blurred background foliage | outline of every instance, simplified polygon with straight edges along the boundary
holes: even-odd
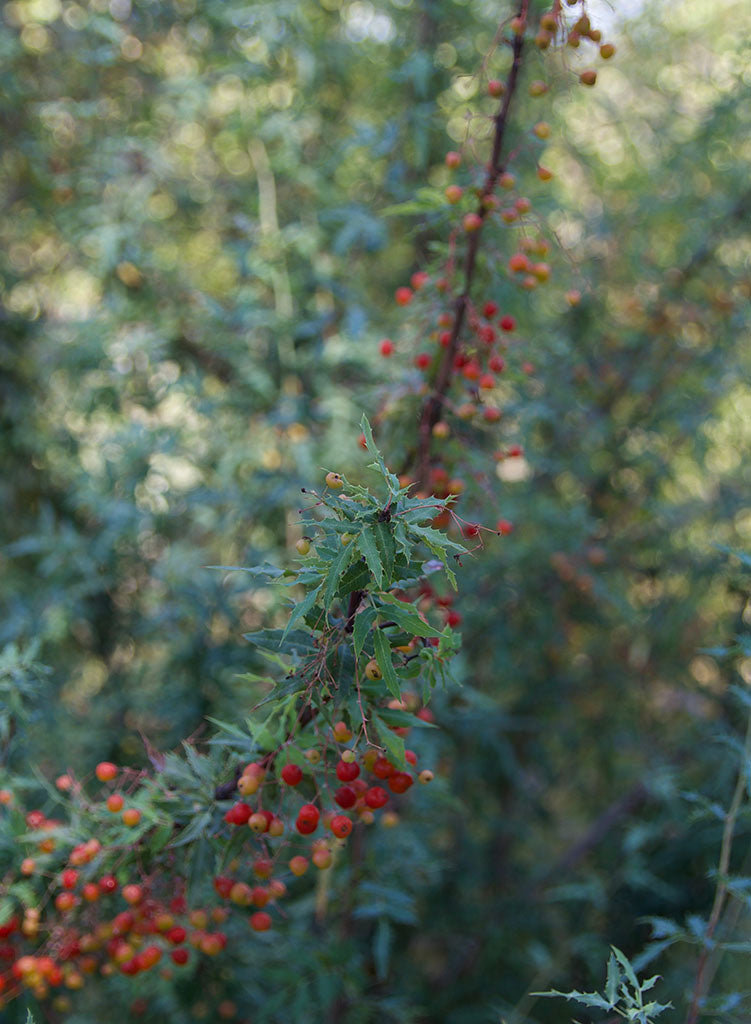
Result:
[[[2,7],[0,112],[5,134],[0,166],[0,493],[3,509],[0,588],[5,665],[36,694],[26,728],[3,748],[4,770],[89,771],[97,759],[146,763],[144,737],[159,750],[207,733],[204,716],[245,716],[256,699],[238,674],[255,666],[240,635],[282,615],[270,592],[205,567],[285,561],[296,537],[299,487],[318,483],[321,467],[362,473],[356,426],[362,411],[395,413],[382,427],[395,469],[414,442],[414,412],[398,367],[377,357],[377,340],[389,333],[410,362],[426,324],[395,309],[393,289],[441,255],[454,216],[427,203],[424,215],[383,216],[383,210],[450,182],[444,151],[463,146],[481,162],[487,107],[478,67],[500,76],[509,56],[492,48],[500,11],[486,0],[299,0],[290,3],[213,0],[13,0]],[[751,685],[751,656],[723,659],[718,650],[750,623],[749,585],[725,550],[751,547],[751,426],[749,308],[751,296],[751,10],[743,0],[589,6],[619,50],[592,90],[579,90],[565,62],[534,53],[525,76],[552,78],[551,98],[519,100],[515,168],[554,248],[552,285],[531,295],[509,286],[503,238],[486,252],[484,290],[521,323],[516,352],[537,366],[529,379],[510,361],[502,425],[484,433],[467,427],[444,445],[447,465],[461,457],[468,487],[463,514],[491,525],[502,515],[516,526],[465,563],[460,582],[464,643],[457,688],[435,698],[442,735],[429,738],[442,781],[412,804],[399,829],[368,836],[354,914],[335,903],[326,926],[312,932],[303,907],[269,944],[243,940],[223,962],[154,993],[147,1019],[278,1021],[553,1022],[568,1018],[562,1005],[525,996],[530,989],[598,985],[609,941],[635,955],[651,937],[645,917],[707,917],[722,821],[684,793],[727,803],[735,764],[717,738],[739,727],[729,684]],[[667,995],[681,1006],[697,951],[682,944],[657,963]],[[94,1022],[111,996],[90,985],[69,1020]],[[492,451],[512,436],[527,453],[487,476]],[[533,153],[523,134],[541,116],[552,125],[550,139]],[[727,960],[716,981],[729,992],[745,988],[738,963]],[[742,998],[712,1019],[745,1020]],[[533,177],[537,157],[556,173],[549,185]],[[119,981],[122,1000],[115,1019],[128,1020],[129,983]],[[570,311],[561,296],[573,286],[585,299]],[[748,916],[738,915],[735,937],[748,940]],[[48,673],[27,664],[31,644]]]

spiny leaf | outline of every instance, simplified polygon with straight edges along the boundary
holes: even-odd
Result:
[[[395,698],[400,699],[401,695],[398,678],[393,665],[391,657],[391,649],[388,640],[380,629],[376,629],[374,633],[374,646],[376,659],[383,676],[384,681],[389,691]]]

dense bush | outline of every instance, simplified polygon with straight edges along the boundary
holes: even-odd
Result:
[[[461,489],[452,515],[434,524],[465,547],[454,604],[449,583],[411,569],[402,590],[446,638],[462,633],[449,684],[424,695],[440,729],[421,729],[414,745],[437,779],[407,797],[397,828],[358,826],[335,867],[279,902],[286,915],[268,936],[250,934],[242,912],[226,919],[227,949],[162,977],[129,977],[95,978],[79,992],[30,1003],[37,1018],[87,1022],[138,1012],[148,1020],[553,1022],[593,1012],[528,994],[545,989],[595,991],[613,942],[642,971],[662,973],[655,998],[690,1018],[703,942],[712,953],[698,980],[713,993],[705,1019],[745,1021],[746,867],[728,832],[746,836],[748,819],[735,786],[749,674],[747,562],[750,541],[748,75],[749,12],[744,4],[660,3],[621,20],[591,9],[618,53],[603,61],[593,40],[536,39],[548,8],[532,3],[526,36],[513,36],[512,11],[451,2],[251,4],[21,0],[5,5],[0,100],[7,144],[0,168],[0,344],[2,545],[1,782],[15,802],[0,814],[3,909],[56,896],[60,848],[24,883],[18,865],[36,849],[20,809],[40,808],[49,820],[72,814],[61,846],[110,828],[92,772],[100,760],[126,766],[144,821],[110,837],[123,846],[119,882],[149,879],[160,901],[175,878],[186,879],[192,909],[217,900],[210,883],[232,856],[203,838],[230,806],[221,796],[239,761],[264,758],[287,734],[263,735],[269,652],[242,637],[286,626],[286,593],[255,576],[208,566],[299,566],[301,488],[321,490],[326,470],[371,484],[358,434],[366,410],[389,468],[441,502]],[[511,83],[500,170],[516,176],[476,234],[470,231],[503,98],[493,82]],[[507,265],[520,244],[552,273],[527,290]],[[493,387],[479,387],[473,361],[488,361],[487,328],[495,330]],[[459,314],[464,253],[479,239],[468,304]],[[447,350],[452,354],[443,404],[430,405]],[[402,307],[393,298],[420,271],[429,277]],[[513,40],[524,38],[518,84],[511,82]],[[8,1020],[25,1019],[27,994],[2,1010]],[[74,778],[73,797],[50,784],[63,772]],[[596,88],[579,85],[579,73],[597,67]],[[353,614],[327,594],[334,618]],[[561,15],[571,27],[582,5]]]

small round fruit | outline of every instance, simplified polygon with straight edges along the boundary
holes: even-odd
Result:
[[[344,815],[337,815],[332,818],[329,826],[334,835],[338,838],[342,839],[347,837],[352,832],[352,821]]]
[[[382,679],[382,672],[378,664],[377,660],[373,659],[367,663],[365,670],[366,678],[371,681],[377,681]]]
[[[128,808],[122,812],[122,822],[128,827],[134,827],[139,824],[141,817],[141,812],[135,808]]]
[[[462,199],[463,190],[460,186],[453,184],[455,185],[449,185],[445,190],[445,196],[447,201],[452,205],[456,204]]]
[[[491,97],[498,98],[504,95],[506,89],[505,84],[500,80],[496,79],[492,79],[488,82],[487,89],[488,93]]]
[[[394,346],[393,342],[389,339],[383,339],[379,345],[379,351],[382,356],[388,358],[393,354],[394,350]]]
[[[325,482],[328,487],[332,489],[341,489],[343,486],[343,481],[341,476],[334,472],[326,473]]]
[[[295,546],[299,554],[303,556],[307,555],[309,553],[311,546],[310,539],[307,537],[303,537],[296,542]]]
[[[419,773],[418,777],[419,783],[426,784],[432,781],[434,777],[434,773],[428,769],[424,769]]]
[[[590,69],[582,72],[579,77],[580,83],[590,87],[595,85],[597,78],[597,72]]]
[[[368,789],[364,798],[368,807],[372,809],[377,809],[383,806],[387,803],[389,798],[388,794],[384,788],[379,786],[375,786]]]
[[[116,765],[110,762],[100,762],[95,769],[95,775],[100,782],[105,782],[113,780],[118,775],[118,769]]]
[[[460,166],[462,160],[460,153],[453,151],[449,151],[445,157],[445,162],[446,166],[452,169],[455,169]]]
[[[302,781],[303,773],[301,769],[295,764],[289,763],[282,768],[281,775],[282,780],[289,786],[296,786]]]
[[[298,877],[302,876],[307,871],[309,864],[308,860],[304,856],[298,855],[292,858],[289,863],[289,867],[292,874]]]
[[[310,834],[316,830],[319,821],[320,813],[317,807],[312,804],[304,804],[298,813],[296,823],[296,827],[299,833],[305,835]]]
[[[359,776],[360,772],[360,766],[355,762],[347,762],[341,759],[336,767],[336,774],[339,781],[346,783],[351,782]]]
[[[388,780],[389,787],[394,793],[401,794],[407,791],[413,784],[413,777],[407,773],[401,772],[395,772]]]
[[[119,813],[122,809],[124,805],[124,799],[121,794],[113,793],[108,796],[106,804],[108,810],[113,813]]]

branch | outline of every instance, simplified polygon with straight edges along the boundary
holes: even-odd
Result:
[[[485,181],[482,188],[476,212],[481,221],[480,225],[469,237],[464,266],[464,278],[462,291],[454,300],[454,316],[449,343],[445,350],[431,396],[425,401],[418,428],[418,448],[416,461],[418,490],[424,490],[428,485],[432,429],[440,417],[451,380],[454,362],[475,276],[480,239],[485,220],[490,211],[483,201],[492,194],[499,178],[505,169],[503,147],[511,103],[518,85],[524,41],[524,33],[514,36],[512,64],[506,82],[506,89],[495,122],[492,152]],[[526,20],[528,0],[520,0],[517,16]]]

